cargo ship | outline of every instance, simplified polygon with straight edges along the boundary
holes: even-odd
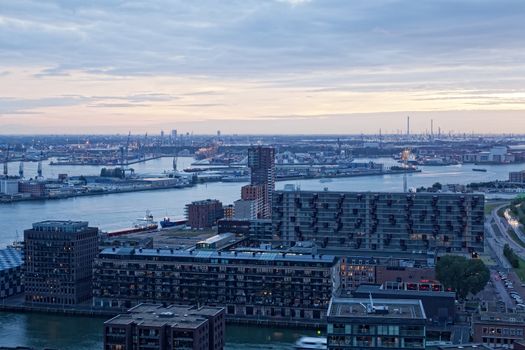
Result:
[[[186,219],[182,219],[172,220],[168,217],[166,217],[161,221],[160,222],[160,226],[163,228],[168,228],[182,226],[186,225],[187,221]]]
[[[471,170],[478,172],[487,172],[487,169],[481,168],[474,168]]]
[[[145,217],[138,219],[134,222],[132,227],[107,232],[107,236],[112,237],[124,235],[134,233],[145,232],[155,230],[158,228],[158,223],[154,221],[153,216],[148,210]]]

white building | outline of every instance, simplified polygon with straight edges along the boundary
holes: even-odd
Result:
[[[14,195],[18,193],[18,179],[0,179],[0,192],[1,194],[10,195]]]

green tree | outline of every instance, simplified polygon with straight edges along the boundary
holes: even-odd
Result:
[[[490,274],[489,270],[481,260],[477,259],[468,259],[462,256],[448,255],[441,257],[436,266],[436,278],[443,284],[445,288],[451,288],[456,291],[457,295],[461,298],[465,298],[469,293],[476,294],[483,290],[490,278]]]

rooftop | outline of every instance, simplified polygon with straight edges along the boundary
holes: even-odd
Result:
[[[386,318],[399,319],[426,320],[426,316],[422,304],[420,300],[412,299],[381,299],[373,298],[373,305],[376,310],[387,310],[387,312],[371,312],[371,298],[332,298],[328,310],[328,317],[363,318],[361,317],[374,318]]]
[[[18,267],[22,265],[22,259],[21,252],[16,249],[12,248],[6,248],[0,250],[0,271]]]
[[[273,251],[257,252],[218,251],[212,250],[213,251],[197,250],[193,251],[187,250],[163,249],[149,249],[119,248],[105,248],[100,254],[100,256],[121,256],[125,255],[136,256],[166,257],[183,258],[220,259],[243,260],[274,261],[316,262],[330,263],[334,263],[338,260],[335,256],[327,255],[299,254]]]
[[[35,223],[34,222],[32,226],[33,230],[39,231],[62,232],[67,232],[72,233],[80,231],[84,229],[88,228],[88,221],[76,221],[46,220],[48,221],[43,221]]]
[[[216,315],[222,311],[222,308],[216,307],[203,307],[199,308],[190,306],[176,305],[164,306],[156,304],[140,304],[123,314],[121,314],[105,322],[106,325],[125,325],[134,324],[138,326],[153,327],[157,327],[166,326],[178,328],[191,329],[199,328],[202,324],[206,323],[208,317]]]
[[[228,240],[235,239],[235,237],[233,233],[225,233],[221,234],[218,234],[201,241],[197,242],[200,244],[211,244],[223,241],[224,240]]]
[[[474,317],[474,323],[485,323],[492,324],[490,323],[507,324],[516,324],[525,325],[525,316],[520,314],[510,313],[492,313],[484,313]]]
[[[483,344],[457,344],[455,345],[447,345],[439,346],[438,349],[443,350],[479,350],[492,349],[488,346]]]
[[[392,289],[382,289],[381,285],[367,284],[360,284],[355,291],[355,293],[365,293],[367,294],[372,293],[375,295],[393,295],[391,294],[402,296],[406,295],[415,296],[443,297],[455,298],[455,292],[443,291],[434,291],[430,290],[426,291],[416,290]]]

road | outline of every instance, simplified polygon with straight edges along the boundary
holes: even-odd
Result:
[[[498,216],[497,211],[507,205],[502,205],[492,210],[491,215],[494,223],[496,224],[504,239],[504,243],[508,244],[515,252],[519,256],[523,259],[525,259],[525,249],[515,242],[508,234],[508,228],[511,228],[511,225],[505,220]],[[496,239],[498,238],[497,235],[491,236]],[[494,233],[492,229],[492,233]]]
[[[489,247],[496,258],[500,266],[499,270],[503,270],[507,273],[509,280],[513,282],[513,286],[516,292],[523,297],[525,297],[525,287],[522,287],[522,282],[514,272],[511,266],[503,254],[503,248],[506,243],[515,251],[517,255],[523,258],[525,257],[525,249],[517,244],[507,233],[508,228],[511,226],[506,220],[499,217],[497,213],[499,209],[503,208],[505,204],[492,210],[491,215],[487,217],[485,222],[486,238]],[[503,301],[507,308],[515,308],[516,303],[510,296],[509,292],[505,286],[496,270],[491,270],[491,279],[494,291],[498,295],[498,299]]]

